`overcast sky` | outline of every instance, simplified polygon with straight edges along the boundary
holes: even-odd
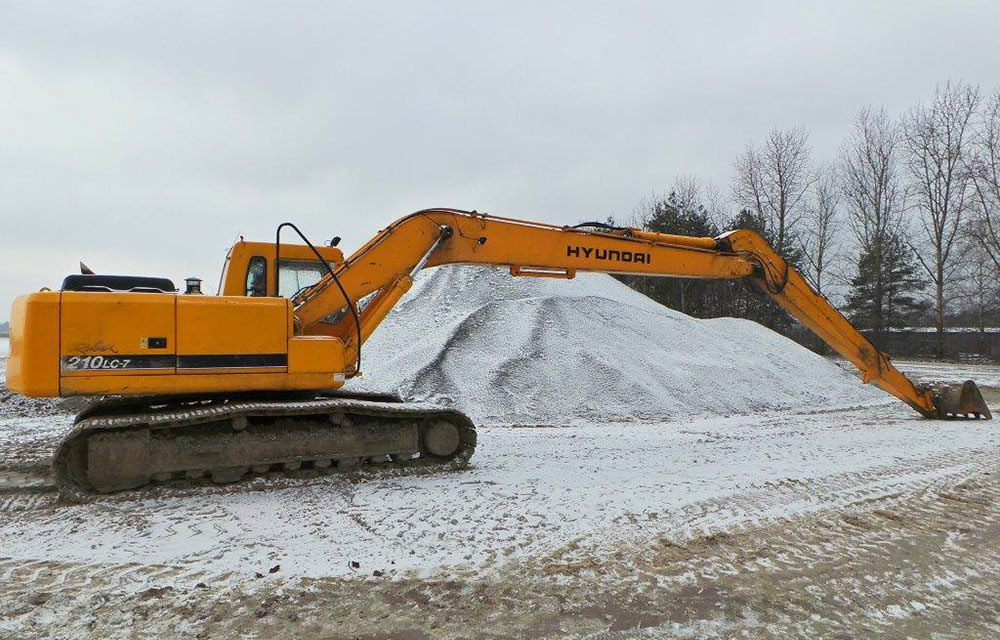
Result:
[[[350,251],[394,218],[412,210],[440,204],[556,223],[628,214],[646,194],[665,191],[677,174],[698,175],[728,193],[732,161],[750,140],[760,140],[772,127],[805,126],[817,161],[833,156],[859,108],[871,103],[899,113],[947,78],[963,78],[991,90],[1000,84],[1000,1],[902,2],[509,2],[279,2],[0,2],[0,320],[17,294],[57,284],[83,260],[100,272],[203,277],[213,292],[225,250],[240,233],[251,239],[270,239],[279,221],[294,220],[317,242],[339,234]]]

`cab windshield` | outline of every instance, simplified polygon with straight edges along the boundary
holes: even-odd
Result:
[[[316,283],[327,273],[327,268],[321,263],[316,261],[280,259],[278,263],[278,295],[284,297],[291,297],[301,290]]]

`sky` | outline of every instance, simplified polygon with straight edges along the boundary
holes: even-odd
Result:
[[[341,235],[349,252],[395,218],[426,206],[452,206],[559,224],[630,215],[641,199],[666,191],[677,176],[696,176],[728,194],[734,157],[774,127],[806,127],[816,163],[833,158],[860,107],[879,104],[898,114],[949,78],[978,83],[991,92],[1000,82],[1000,2],[985,1],[589,2],[143,2],[0,2],[0,320],[16,295],[57,285],[83,261],[99,272],[203,278],[214,292],[225,251],[237,237],[271,240],[277,223],[294,220],[315,242]]]

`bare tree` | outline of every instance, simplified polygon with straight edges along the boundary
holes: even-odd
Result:
[[[823,295],[831,266],[839,261],[841,245],[839,241],[840,237],[841,220],[839,212],[841,194],[837,182],[835,167],[826,165],[820,168],[817,174],[811,200],[803,221],[804,230],[802,238],[806,270],[818,292]]]
[[[689,210],[695,209],[703,206],[704,194],[705,187],[702,181],[697,177],[693,175],[677,175],[672,183],[669,192],[673,197],[673,201],[679,208]]]
[[[846,218],[862,254],[870,257],[872,282],[870,282],[872,314],[871,326],[879,342],[883,341],[886,326],[888,283],[884,282],[885,265],[890,248],[890,240],[898,233],[901,226],[904,201],[900,172],[898,127],[890,120],[884,109],[865,108],[855,118],[853,130],[841,148],[840,186]]]
[[[972,239],[981,246],[998,271],[1000,271],[1000,90],[997,90],[986,102],[975,138],[974,151],[970,164],[977,209]]]
[[[986,328],[989,322],[995,320],[996,309],[1000,300],[1000,273],[985,244],[978,241],[978,222],[974,221],[965,229],[969,236],[968,248],[960,268],[961,276],[957,286],[956,297],[966,311],[970,313],[980,334],[980,353],[988,353],[986,334]]]
[[[729,199],[725,192],[721,189],[713,182],[707,182],[704,186],[703,191],[705,207],[708,211],[711,222],[721,231],[726,231],[729,224]]]
[[[925,233],[925,242],[913,246],[934,287],[934,308],[937,333],[936,356],[944,357],[944,326],[946,309],[960,264],[962,222],[974,203],[973,184],[968,170],[971,148],[971,123],[979,101],[979,88],[960,82],[936,86],[932,100],[928,104],[918,103],[903,118],[906,166],[919,221]]]
[[[734,199],[738,205],[752,210],[764,218],[770,226],[776,240],[775,249],[782,255],[792,240],[792,235],[802,214],[802,204],[813,178],[810,168],[808,134],[802,129],[779,130],[773,129],[759,149],[751,143],[734,163],[735,173],[732,190]]]

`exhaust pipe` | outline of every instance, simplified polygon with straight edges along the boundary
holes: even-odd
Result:
[[[991,420],[992,415],[977,385],[969,379],[962,384],[939,387],[934,390],[934,405],[937,411],[937,417],[942,419],[955,418],[982,419]]]

